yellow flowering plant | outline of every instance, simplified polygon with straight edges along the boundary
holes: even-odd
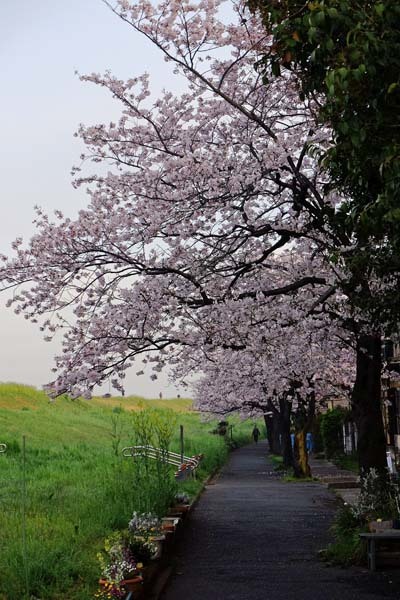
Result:
[[[117,532],[106,538],[104,545],[104,551],[99,552],[97,556],[100,564],[102,588],[98,592],[96,598],[125,598],[125,592],[122,582],[125,580],[138,574],[139,565],[137,560],[127,542],[126,537],[123,533]]]

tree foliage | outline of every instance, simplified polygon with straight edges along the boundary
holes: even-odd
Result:
[[[260,62],[267,78],[272,74],[280,75],[285,68],[297,74],[300,97],[313,97],[319,105],[319,119],[332,130],[331,145],[321,153],[322,163],[328,170],[332,184],[349,199],[343,203],[330,222],[349,237],[357,244],[357,251],[348,254],[347,261],[354,284],[360,273],[364,274],[373,265],[375,274],[386,283],[399,268],[399,234],[400,210],[398,204],[400,184],[400,152],[399,139],[400,111],[400,6],[392,1],[327,0],[304,2],[297,0],[286,0],[282,2],[268,2],[264,0],[251,0],[250,5],[255,9],[260,9],[267,30],[272,36],[271,47]],[[376,312],[378,319],[383,309],[387,317],[392,310],[392,322],[398,318],[397,294],[390,292],[383,297]],[[358,298],[359,305],[366,306],[371,305],[371,299],[364,295]]]

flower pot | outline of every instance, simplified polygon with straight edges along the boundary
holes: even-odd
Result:
[[[120,582],[119,587],[123,587],[126,592],[134,592],[139,593],[143,586],[143,578],[140,574],[123,580]],[[111,587],[114,585],[105,579],[100,579],[99,582],[100,586],[106,589]]]
[[[127,592],[135,592],[137,593],[141,590],[143,586],[143,577],[139,575],[125,580],[122,580],[120,584]]]
[[[190,509],[190,504],[177,504],[179,505],[174,505],[171,510],[175,513],[178,514],[183,514],[187,513]]]
[[[161,542],[165,540],[165,535],[163,534],[159,534],[161,535],[154,536],[150,536],[150,541],[159,542]]]
[[[162,520],[162,527],[163,529],[165,525],[172,525],[175,527],[179,524],[180,520],[180,517],[164,517]]]

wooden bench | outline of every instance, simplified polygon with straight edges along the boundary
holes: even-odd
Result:
[[[400,542],[400,530],[394,529],[389,529],[381,532],[373,533],[361,533],[359,538],[367,540],[367,553],[368,567],[371,571],[375,571],[376,567],[376,557],[377,545],[381,542],[391,542],[395,541]]]

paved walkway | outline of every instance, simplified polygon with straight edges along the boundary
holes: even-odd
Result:
[[[329,461],[324,459],[316,459],[312,456],[309,461],[312,473],[313,476],[318,478],[321,482],[331,488],[337,496],[341,497],[343,501],[349,504],[356,504],[358,500],[360,492],[359,479],[357,475],[353,472],[341,469]]]
[[[175,573],[162,596],[162,600],[360,600],[381,600],[385,598],[400,599],[400,572],[377,572],[372,574],[365,569],[354,568],[346,570],[328,567],[318,561],[317,551],[327,545],[329,538],[327,531],[336,508],[336,500],[332,493],[318,483],[287,483],[279,480],[266,456],[266,442],[261,442],[233,452],[228,463],[214,484],[208,486],[196,507],[185,522],[182,537],[177,549],[177,563]]]

